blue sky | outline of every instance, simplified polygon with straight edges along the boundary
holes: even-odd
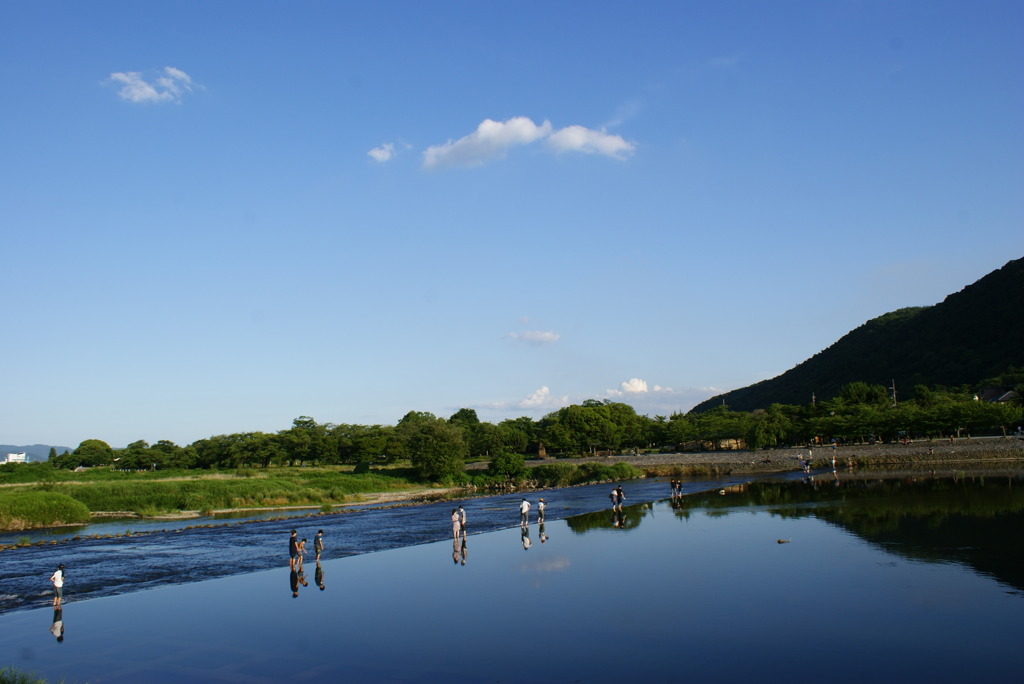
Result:
[[[184,443],[219,433],[284,430],[300,414],[331,423],[393,424],[411,409],[445,416],[468,406],[488,421],[544,413],[589,398],[623,400],[649,416],[684,410],[712,395],[780,374],[872,317],[901,307],[932,304],[1024,253],[1023,5],[1017,2],[547,2],[502,3],[180,2],[7,2],[0,6],[0,233],[4,262],[0,443],[74,445],[93,437],[119,447],[138,439]]]

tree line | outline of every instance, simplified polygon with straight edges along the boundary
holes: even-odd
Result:
[[[50,464],[63,468],[105,465],[126,469],[199,469],[344,464],[360,466],[409,461],[423,479],[437,480],[463,471],[466,461],[490,460],[492,471],[513,473],[521,470],[524,459],[541,453],[550,456],[580,456],[648,450],[672,451],[735,448],[755,449],[823,442],[851,443],[1013,431],[1022,423],[1022,406],[1017,403],[991,403],[977,400],[966,387],[955,390],[917,386],[913,400],[894,402],[884,386],[856,382],[847,384],[834,399],[802,406],[777,404],[753,411],[734,411],[723,405],[707,412],[648,417],[621,402],[590,400],[558,409],[538,420],[522,417],[494,423],[480,421],[474,409],[462,408],[446,419],[427,412],[409,411],[395,426],[321,423],[306,415],[295,419],[290,428],[273,433],[251,432],[212,436],[182,447],[164,439],[151,445],[142,439],[116,450],[98,438],[84,441],[74,451],[50,455]]]

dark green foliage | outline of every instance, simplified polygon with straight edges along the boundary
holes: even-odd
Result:
[[[357,475],[329,469],[311,468],[275,469],[256,477],[243,470],[241,478],[199,478],[184,480],[139,479],[137,474],[124,474],[132,478],[121,481],[96,481],[85,487],[66,484],[46,485],[54,490],[82,502],[90,511],[132,511],[147,515],[165,511],[186,510],[198,511],[246,507],[267,507],[297,505],[321,505],[324,501],[343,502],[347,496],[370,492],[379,492],[408,488],[410,484],[405,472],[383,471]]]
[[[468,450],[461,428],[436,418],[432,420],[418,421],[407,440],[413,467],[416,468],[422,478],[429,481],[438,481],[452,478],[464,472],[465,460]]]
[[[558,463],[538,465],[530,469],[527,477],[542,487],[561,487],[594,482],[625,480],[643,477],[644,473],[633,466],[621,462],[611,465],[601,463],[586,462],[582,463]]]
[[[493,457],[488,468],[488,474],[500,480],[515,480],[522,476],[526,469],[525,460],[522,454],[503,450]]]
[[[902,309],[875,318],[847,334],[833,345],[778,377],[714,397],[696,406],[692,411],[700,414],[724,403],[737,410],[749,411],[775,403],[804,405],[811,402],[812,394],[820,401],[840,396],[844,386],[854,381],[872,387],[888,388],[895,379],[900,399],[912,398],[915,385],[956,387],[975,383],[1024,367],[1024,318],[1017,309],[1024,300],[1024,262],[1023,258],[1012,261],[934,306]],[[877,398],[877,388],[871,392]]]

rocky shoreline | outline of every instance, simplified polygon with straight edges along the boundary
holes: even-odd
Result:
[[[838,464],[847,467],[852,461],[856,467],[914,466],[926,468],[930,466],[947,468],[958,464],[1003,463],[1009,467],[1024,468],[1024,439],[1012,436],[1003,438],[965,438],[950,440],[920,440],[907,443],[849,445],[836,447],[826,446],[811,446],[813,465],[820,468],[830,464],[834,455]],[[800,459],[807,457],[808,447],[794,447],[753,451],[745,450],[701,452],[627,454],[604,457],[535,460],[527,461],[528,466],[560,462],[582,463],[591,462],[610,464],[620,462],[627,463],[653,475],[773,473],[800,469]]]

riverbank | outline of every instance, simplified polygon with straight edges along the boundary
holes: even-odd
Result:
[[[841,467],[869,468],[904,465],[924,468],[941,466],[945,468],[1001,461],[1010,466],[1024,468],[1024,440],[1014,437],[1000,438],[966,438],[954,440],[923,440],[906,443],[839,446],[814,446],[810,448],[813,467],[830,467],[833,456]],[[613,463],[622,462],[638,468],[650,476],[693,476],[719,474],[767,474],[800,469],[800,460],[808,457],[808,447],[748,451],[686,452],[682,453],[625,455],[576,459],[553,459],[528,461],[530,466],[561,461]]]

